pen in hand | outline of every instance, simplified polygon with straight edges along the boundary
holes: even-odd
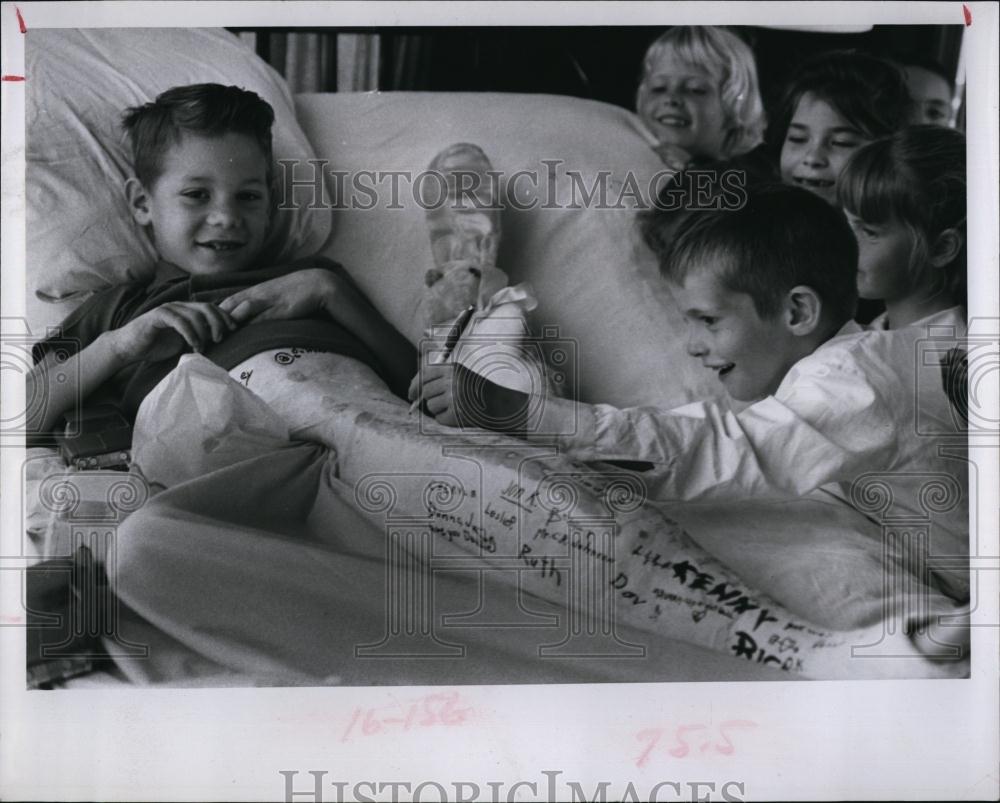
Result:
[[[444,347],[436,364],[444,363],[448,361],[470,322],[475,311],[475,307],[470,305],[460,313],[453,323],[445,342]],[[418,395],[409,409],[410,416],[419,408],[423,401],[422,395]]]

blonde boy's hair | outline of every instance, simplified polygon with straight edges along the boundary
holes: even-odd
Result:
[[[762,143],[766,126],[766,118],[760,93],[754,56],[749,46],[735,34],[723,27],[709,26],[676,26],[663,33],[648,49],[644,57],[643,71],[637,96],[637,106],[652,70],[665,52],[672,50],[684,62],[696,68],[706,70],[719,80],[721,101],[729,126],[724,139],[724,151],[720,158],[728,158],[746,153]]]

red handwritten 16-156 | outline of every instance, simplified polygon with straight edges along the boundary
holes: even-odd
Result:
[[[341,739],[342,743],[354,738],[394,732],[406,732],[414,729],[438,726],[452,727],[466,723],[473,713],[470,707],[459,707],[459,692],[448,692],[428,695],[415,700],[374,708],[355,708]]]

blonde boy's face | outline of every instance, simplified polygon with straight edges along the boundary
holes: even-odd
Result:
[[[144,188],[132,203],[134,216],[140,224],[150,226],[156,249],[162,259],[193,275],[207,275],[239,271],[251,266],[260,254],[267,235],[270,216],[270,196],[267,160],[259,145],[248,135],[228,133],[217,137],[184,134],[179,142],[170,147],[164,158],[162,173],[151,188]]]
[[[807,92],[798,102],[783,143],[780,159],[781,179],[786,183],[801,186],[832,204],[836,203],[838,177],[852,154],[870,141],[827,102]]]
[[[726,115],[721,102],[720,82],[705,70],[685,63],[673,52],[666,49],[643,80],[638,95],[638,114],[660,143],[673,145],[685,150],[694,156],[721,159],[726,131]]]
[[[725,288],[710,267],[690,270],[682,283],[670,282],[671,290],[686,319],[688,335],[687,350],[690,355],[700,360],[704,367],[714,372],[731,397],[740,401],[754,401],[773,394],[790,368],[801,356],[796,349],[798,339],[785,327],[781,313],[773,319],[763,319],[758,315],[750,295]]]

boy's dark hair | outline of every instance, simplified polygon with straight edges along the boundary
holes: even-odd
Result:
[[[911,101],[903,72],[899,67],[881,58],[855,51],[834,51],[820,54],[801,65],[785,92],[777,122],[773,130],[775,149],[780,148],[801,97],[808,93],[827,103],[870,140],[891,134],[907,123]]]
[[[941,275],[953,303],[966,305],[966,222],[967,216],[966,137],[959,131],[932,124],[906,127],[890,137],[870,143],[852,154],[838,181],[838,200],[845,209],[866,223],[878,225],[895,220],[905,225],[913,237],[914,246],[910,256],[910,269],[914,277],[927,265],[933,243],[946,229],[955,229],[962,235],[963,246]]]
[[[786,294],[794,287],[804,285],[816,291],[822,301],[824,313],[832,322],[843,323],[853,318],[857,301],[857,279],[858,249],[855,237],[842,212],[806,189],[779,184],[754,188],[742,209],[692,213],[682,220],[668,249],[660,255],[661,270],[667,278],[680,284],[691,271],[711,269],[729,291],[749,294],[759,317],[767,319],[778,314]]]
[[[184,132],[212,137],[232,133],[246,134],[257,142],[265,156],[270,180],[272,157],[272,129],[274,114],[272,107],[255,93],[233,86],[207,83],[174,87],[158,95],[155,101],[127,109],[123,115],[122,124],[130,143],[136,176],[145,187],[151,187],[161,175],[163,158],[170,146],[177,143]]]
[[[762,147],[727,160],[703,161],[688,169],[676,173],[665,184],[650,207],[637,213],[637,225],[643,241],[657,255],[664,253],[673,239],[674,232],[682,217],[715,209],[730,209],[744,205],[748,194],[758,187],[780,182],[780,177],[776,167],[765,153]]]
[[[904,71],[908,67],[915,67],[923,69],[940,77],[946,82],[950,90],[954,91],[954,75],[950,75],[940,62],[921,53],[903,53],[894,57],[893,61],[901,66]]]

